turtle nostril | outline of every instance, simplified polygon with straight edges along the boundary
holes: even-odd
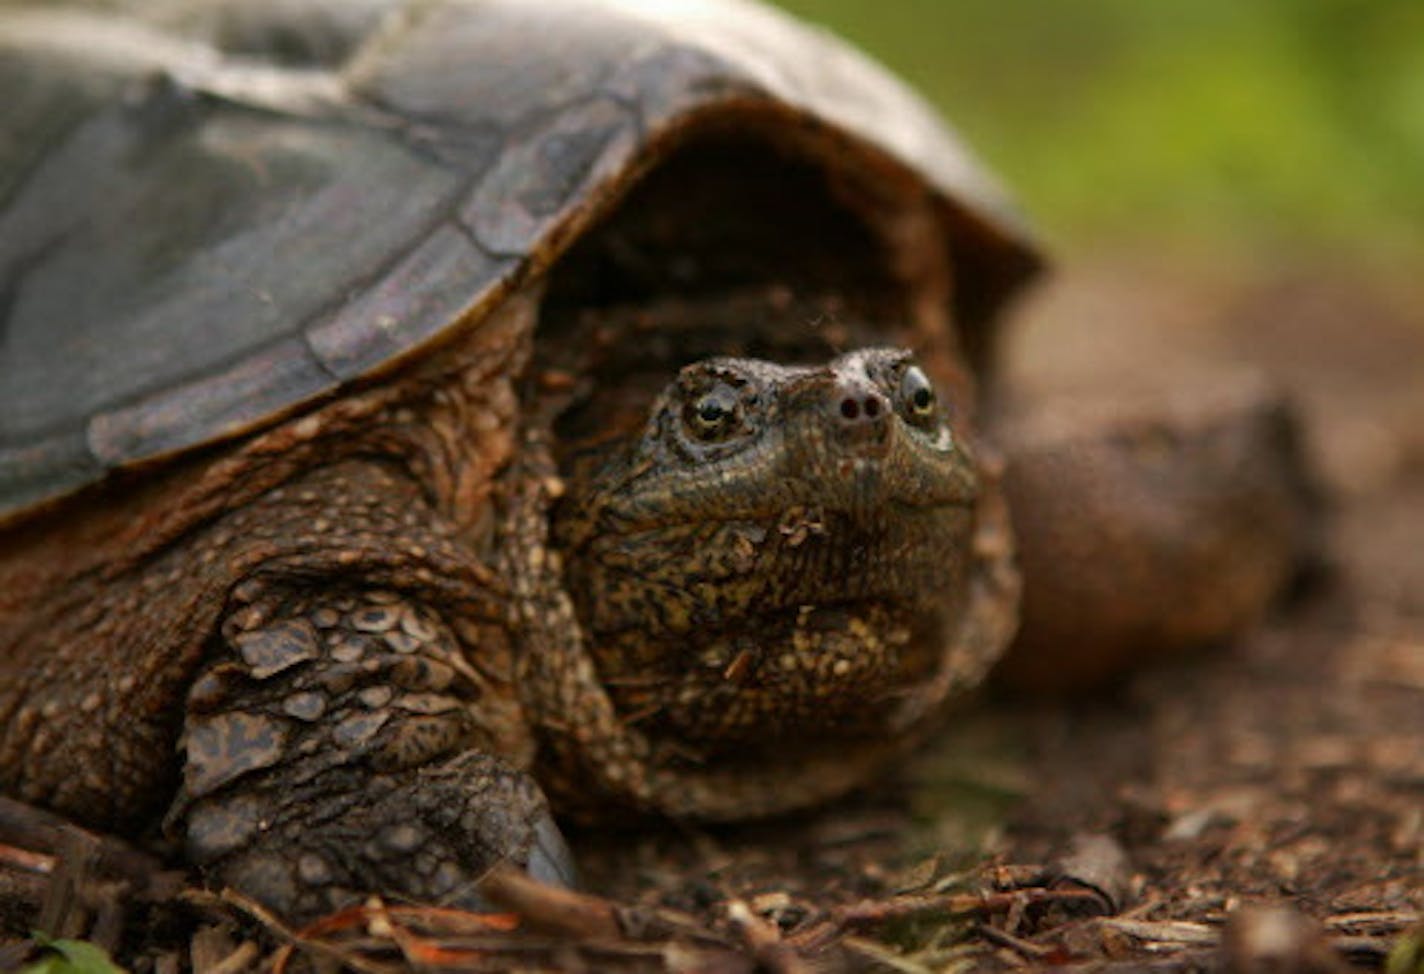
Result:
[[[892,414],[892,407],[886,397],[878,390],[860,382],[842,382],[833,387],[824,403],[827,418],[849,431],[853,429],[862,430],[868,435],[873,431],[882,429]]]
[[[835,408],[842,420],[851,425],[879,426],[881,417],[885,415],[888,405],[882,397],[874,392],[862,390],[852,390],[849,394],[843,393],[835,400]]]

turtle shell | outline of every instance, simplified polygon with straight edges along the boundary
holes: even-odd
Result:
[[[404,4],[379,0],[230,0],[198,5],[143,2],[8,8],[0,13],[0,84],[10,102],[0,121],[0,520],[11,519],[121,471],[252,430],[419,354],[460,322],[481,317],[520,281],[546,268],[696,125],[755,114],[834,136],[849,165],[890,165],[932,194],[957,271],[957,318],[982,366],[993,309],[1037,264],[1032,244],[1004,197],[928,107],[881,68],[829,35],[742,0],[456,0]]]

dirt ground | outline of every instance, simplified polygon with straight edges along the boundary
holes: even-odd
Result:
[[[1424,910],[1424,425],[1424,291],[1417,282],[1349,273],[1329,264],[1239,269],[1228,275],[1116,259],[1074,268],[1027,310],[1013,373],[1027,387],[1086,382],[1104,362],[1110,370],[1191,372],[1223,365],[1262,368],[1291,391],[1304,413],[1317,466],[1333,500],[1328,536],[1328,575],[1257,632],[1212,656],[1145,672],[1110,697],[1025,713],[1032,786],[1012,813],[1000,852],[1006,859],[1032,861],[1074,831],[1112,834],[1130,854],[1133,918],[1217,923],[1242,903],[1283,901],[1320,920],[1333,935],[1365,936]],[[1371,961],[1365,944],[1356,942],[1357,961]]]
[[[506,889],[505,902],[527,907],[522,941],[499,918],[482,927],[459,918],[388,913],[379,905],[306,933],[287,931],[246,904],[188,895],[176,912],[130,910],[122,955],[138,969],[174,970],[189,957],[210,971],[272,970],[282,943],[299,942],[285,969],[436,970],[823,970],[948,971],[1090,965],[1118,970],[1333,970],[1345,963],[1379,969],[1391,945],[1424,914],[1424,283],[1316,261],[1220,268],[1112,253],[1070,265],[1020,307],[1006,365],[1011,387],[1036,393],[1121,381],[1152,384],[1227,368],[1263,368],[1296,396],[1307,419],[1313,456],[1332,497],[1327,571],[1269,622],[1231,647],[1149,669],[1107,692],[1066,701],[1033,702],[993,693],[954,722],[942,738],[870,793],[801,819],[732,830],[575,834],[589,896],[566,902]],[[1259,904],[1287,904],[1291,913],[1251,912]],[[186,942],[195,921],[204,944]]]

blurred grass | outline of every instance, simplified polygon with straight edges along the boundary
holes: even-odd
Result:
[[[1151,238],[1231,251],[1351,251],[1358,256],[1424,256],[1424,2],[1416,0],[1091,0],[780,0],[784,8],[830,27],[883,60],[937,104],[1014,191],[1033,219],[1055,243]]]

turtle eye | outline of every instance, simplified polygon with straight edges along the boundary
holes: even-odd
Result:
[[[722,382],[689,400],[683,408],[683,420],[686,430],[693,439],[703,443],[714,443],[726,440],[740,429],[742,425],[740,398],[735,390]]]
[[[900,379],[899,397],[903,412],[908,419],[918,425],[925,425],[933,419],[936,413],[937,399],[933,386],[923,371],[917,366],[912,365],[905,370]]]

